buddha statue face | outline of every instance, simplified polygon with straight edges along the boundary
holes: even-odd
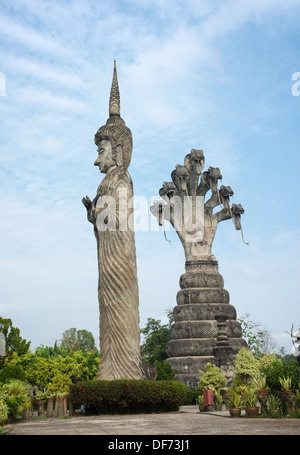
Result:
[[[103,139],[98,142],[98,156],[94,164],[96,166],[98,166],[101,173],[107,173],[109,169],[116,166],[116,161],[115,157],[113,153],[111,142],[107,139]]]

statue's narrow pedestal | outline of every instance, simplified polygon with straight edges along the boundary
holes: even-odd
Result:
[[[186,384],[189,389],[197,389],[199,380],[199,370],[204,370],[207,362],[214,363],[224,371],[229,381],[232,369],[232,358],[243,347],[248,346],[242,338],[242,332],[240,324],[236,319],[236,310],[229,302],[229,293],[224,288],[224,280],[218,269],[218,262],[214,260],[199,260],[186,262],[186,272],[180,278],[180,289],[177,295],[177,304],[174,309],[173,317],[174,321],[171,331],[171,339],[168,344],[168,361],[171,365],[175,373],[175,378]]]

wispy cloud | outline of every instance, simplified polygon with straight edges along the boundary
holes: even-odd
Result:
[[[221,167],[224,184],[232,185],[235,192],[234,199],[245,206],[245,235],[252,245],[250,249],[242,244],[240,236],[231,225],[220,227],[216,237],[216,255],[233,301],[239,311],[258,312],[256,319],[268,319],[271,328],[280,333],[296,315],[296,271],[298,264],[296,246],[299,242],[296,225],[297,193],[292,186],[298,167],[295,125],[299,111],[296,97],[291,96],[291,69],[298,71],[299,51],[294,43],[298,35],[299,6],[297,1],[265,0],[188,1],[152,0],[51,2],[40,0],[15,0],[0,4],[1,62],[0,71],[6,74],[6,96],[1,98],[0,210],[3,215],[0,223],[2,283],[0,290],[0,311],[13,319],[27,338],[43,344],[51,343],[68,327],[82,322],[98,336],[97,279],[96,251],[92,227],[87,221],[81,197],[88,193],[92,198],[102,177],[93,165],[97,153],[93,140],[96,129],[106,121],[114,57],[117,61],[121,97],[121,114],[134,135],[133,161],[130,168],[136,194],[148,198],[157,195],[162,182],[170,179],[170,173],[192,148],[203,148],[207,166]],[[179,276],[184,270],[183,250],[175,234],[169,230],[171,245],[165,241],[162,232],[137,232],[138,269],[141,303],[141,325],[149,317],[164,317],[165,309],[175,304]],[[282,305],[288,305],[284,321],[280,313]],[[57,325],[56,312],[62,313],[63,322]],[[49,321],[49,332],[45,333],[43,320]],[[284,185],[286,198],[281,196]]]
[[[45,105],[49,108],[52,108],[56,110],[64,109],[65,110],[74,112],[75,111],[82,111],[85,107],[84,103],[76,99],[68,98],[64,96],[53,95],[53,93],[44,91],[30,87],[23,87],[20,89],[15,91],[14,95],[19,102],[30,104],[38,104]]]
[[[66,45],[62,45],[61,41],[49,36],[45,36],[45,34],[35,30],[33,27],[27,27],[19,23],[18,20],[13,20],[7,15],[2,14],[0,17],[0,25],[1,33],[13,44],[30,48],[33,51],[37,51],[45,53],[50,53],[56,55],[68,55],[72,51]]]
[[[57,65],[51,65],[47,62],[41,64],[41,60],[33,57],[27,58],[21,56],[3,52],[2,57],[5,62],[6,68],[17,73],[22,74],[23,78],[35,79],[42,83],[52,84],[62,86],[66,89],[73,89],[82,90],[84,86],[84,74],[74,74],[73,69],[68,72],[63,69],[57,67]]]

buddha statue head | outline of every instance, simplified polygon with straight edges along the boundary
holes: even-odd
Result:
[[[122,167],[127,170],[131,160],[133,141],[131,132],[120,115],[120,98],[117,74],[116,66],[116,62],[114,62],[114,68],[112,85],[110,94],[109,107],[109,117],[105,125],[100,127],[95,135],[95,143],[98,148],[98,157],[94,164],[99,167],[101,172],[106,173],[110,167]],[[109,162],[109,155],[110,157],[110,165]]]

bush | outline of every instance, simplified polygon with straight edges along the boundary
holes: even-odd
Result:
[[[113,381],[103,380],[88,381],[80,383],[72,384],[70,388],[70,400],[73,404],[74,408],[79,408],[84,405],[86,414],[101,414],[116,413],[120,414],[129,413],[142,413],[161,412],[176,411],[184,403],[186,392],[186,386],[178,381],[161,381],[139,380],[131,380],[122,379]]]
[[[260,371],[259,370],[259,362],[248,348],[241,348],[235,357],[234,363],[235,367],[235,374],[237,379],[241,379],[244,384],[259,376]]]
[[[1,396],[3,396],[4,401],[7,406],[8,410],[8,417],[15,418],[20,417],[23,413],[27,411],[31,404],[30,397],[30,385],[25,382],[17,380],[12,380],[8,383],[2,385],[0,392]]]
[[[208,362],[205,366],[205,372],[200,370],[199,373],[200,373],[199,382],[199,388],[202,390],[208,389],[216,391],[220,391],[220,390],[225,388],[227,384],[227,381],[225,377],[218,367]]]
[[[274,391],[281,391],[282,389],[280,382],[280,378],[285,377],[292,377],[292,383],[291,388],[295,391],[298,387],[300,380],[300,366],[295,358],[292,358],[286,362],[282,362],[280,359],[276,359],[271,363],[261,369],[261,370],[266,377],[268,388]]]
[[[17,379],[21,381],[26,381],[26,375],[23,369],[20,365],[6,365],[0,372],[0,382],[4,383],[7,382],[12,379]]]
[[[72,382],[70,378],[66,375],[61,374],[57,374],[48,385],[48,391],[54,395],[55,395],[59,393],[67,393],[69,392],[69,388]]]
[[[162,361],[160,362],[155,362],[155,363],[157,367],[157,375],[156,379],[157,381],[164,380],[174,380],[175,378],[175,374],[173,370],[171,365],[167,362],[166,361]]]
[[[5,404],[4,394],[0,393],[0,428],[4,425],[8,418],[8,407],[6,403]],[[0,433],[1,435],[1,430]]]
[[[199,401],[199,396],[202,396],[203,392],[202,390],[187,390],[187,391],[183,405],[194,405],[198,403]]]

